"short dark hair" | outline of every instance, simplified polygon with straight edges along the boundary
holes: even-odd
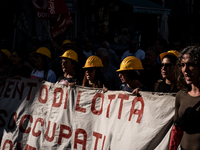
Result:
[[[172,55],[165,55],[162,59],[163,61],[164,58],[168,58],[170,60],[171,64],[172,62],[175,66],[178,58],[176,56]]]

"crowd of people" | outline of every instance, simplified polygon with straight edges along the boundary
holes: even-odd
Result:
[[[144,50],[138,47],[138,43],[134,38],[129,40],[129,48],[119,57],[114,50],[109,47],[109,44],[106,40],[101,43],[100,47],[95,50],[92,47],[92,41],[87,40],[82,44],[78,38],[71,40],[67,39],[62,42],[62,45],[58,45],[55,41],[51,41],[51,45],[56,51],[56,56],[52,57],[55,53],[51,51],[46,47],[34,47],[35,51],[29,53],[29,57],[27,60],[20,49],[15,49],[11,51],[7,49],[0,49],[0,78],[3,80],[8,77],[12,77],[19,79],[22,77],[34,79],[41,81],[46,81],[72,87],[77,85],[94,88],[102,88],[104,92],[111,90],[120,90],[130,92],[134,95],[141,96],[139,91],[144,91],[170,93],[177,93],[175,109],[175,120],[176,120],[183,115],[186,108],[194,106],[199,101],[200,91],[200,47],[196,46],[188,46],[182,49],[167,49],[167,42],[163,39],[156,40],[154,45]],[[181,149],[200,149],[200,133],[191,134],[186,131],[182,131],[180,128],[175,126],[172,131],[173,132],[170,144],[171,149],[177,148],[179,144]],[[85,48],[82,49],[83,44]]]

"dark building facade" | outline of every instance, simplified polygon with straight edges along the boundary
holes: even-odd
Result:
[[[169,42],[179,40],[193,44],[196,39],[199,39],[199,35],[200,31],[198,18],[200,17],[200,2],[196,0],[121,0],[64,0],[70,11],[73,21],[73,25],[67,29],[65,33],[56,39],[60,45],[65,38],[72,39],[81,35],[81,32],[85,32],[89,39],[99,42],[103,40],[107,40],[111,43],[117,43],[121,44],[122,42],[121,38],[124,34],[130,36],[136,36],[143,46],[146,47],[152,44],[155,40],[155,39],[160,37],[160,28],[162,13],[166,8],[168,15]],[[3,22],[0,31],[1,45],[7,46],[11,49],[15,47],[20,47],[21,43],[25,42],[32,43],[32,39],[37,40],[44,43],[50,39],[48,27],[52,25],[50,21],[43,21],[38,18],[32,6],[31,0],[17,0],[5,1],[1,0],[1,11],[0,15]],[[25,20],[25,25],[22,20],[20,27],[16,25],[20,11],[24,12]],[[148,6],[142,9],[143,8],[139,4],[141,1]],[[154,3],[158,10],[157,11],[150,9]],[[137,4],[137,6],[133,4]]]

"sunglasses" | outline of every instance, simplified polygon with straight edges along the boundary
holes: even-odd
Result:
[[[167,68],[173,67],[172,66],[172,64],[168,63],[161,63],[161,68],[163,68],[163,66]]]
[[[92,72],[94,71],[94,68],[90,67],[91,68],[86,68],[85,71]]]

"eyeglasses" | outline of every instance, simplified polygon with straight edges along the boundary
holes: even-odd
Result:
[[[172,64],[168,63],[161,63],[161,68],[163,68],[163,66],[167,68],[173,67],[172,66]]]
[[[86,68],[85,71],[92,72],[94,71],[94,68],[90,67],[91,68]]]

